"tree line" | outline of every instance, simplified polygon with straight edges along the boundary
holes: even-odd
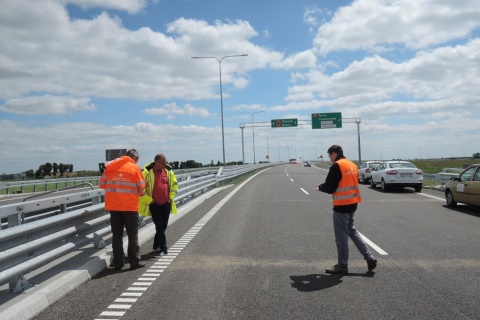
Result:
[[[222,166],[222,164],[218,159],[217,164],[214,164],[213,159],[210,164],[205,165],[194,160],[188,160],[186,161],[175,161],[169,162],[169,164],[172,168],[173,170],[184,169],[196,168],[209,167]],[[100,174],[104,174],[103,173],[105,169],[105,163],[98,163]],[[226,163],[226,166],[233,165],[240,165],[244,163],[240,161],[238,162],[232,162]],[[148,163],[142,164],[138,163],[139,166],[144,167],[142,166]]]
[[[69,172],[69,173],[73,172],[73,164],[67,164],[59,163],[61,164],[47,162],[47,163],[40,165],[38,169],[34,173],[33,169],[29,170],[25,172],[27,178],[31,178],[35,177],[36,179],[41,178],[52,175],[55,176],[59,173],[60,173],[60,177],[63,177],[64,173]]]

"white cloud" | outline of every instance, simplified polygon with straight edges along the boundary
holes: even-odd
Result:
[[[167,115],[171,120],[173,117],[173,115],[184,115],[200,117],[211,117],[212,115],[207,109],[203,108],[198,108],[193,106],[189,104],[185,104],[183,107],[179,107],[176,103],[170,103],[158,108],[151,108],[145,109],[144,113],[151,115]]]
[[[96,109],[94,105],[91,103],[89,98],[76,98],[68,96],[55,96],[47,94],[42,96],[34,96],[7,100],[4,104],[0,105],[0,110],[10,113],[28,115],[54,114],[59,115],[71,114],[78,111],[92,111]]]
[[[319,29],[314,43],[320,54],[325,55],[336,50],[374,50],[378,47],[398,45],[418,49],[440,44],[468,36],[471,32],[480,26],[480,7],[475,0],[454,1],[420,0],[381,0],[377,1],[363,0],[356,0],[350,5],[337,10],[331,21],[322,25]]]
[[[59,2],[67,4],[67,3],[74,4],[84,9],[89,8],[96,8],[111,9],[125,11],[129,13],[136,13],[145,8],[147,4],[147,0],[120,0],[122,1],[114,0],[58,0]]]
[[[91,19],[71,19],[61,3],[53,0],[42,0],[42,5],[30,5],[27,0],[8,1],[1,7],[0,42],[9,44],[0,48],[0,69],[3,75],[0,79],[0,99],[18,98],[36,92],[47,92],[54,95],[93,96],[104,98],[149,100],[178,98],[185,99],[215,98],[218,79],[218,62],[192,60],[191,56],[211,56],[213,52],[218,58],[238,52],[250,54],[248,58],[225,60],[222,66],[222,80],[224,84],[232,83],[238,88],[244,88],[249,82],[244,73],[254,69],[266,67],[270,64],[282,65],[283,54],[257,46],[250,39],[259,36],[248,22],[240,20],[224,23],[218,21],[212,25],[200,20],[179,19],[167,25],[166,33],[157,32],[147,27],[132,31],[124,27],[121,20],[105,12]],[[26,24],[15,18],[19,16],[30,23]],[[312,63],[303,57],[301,63]]]

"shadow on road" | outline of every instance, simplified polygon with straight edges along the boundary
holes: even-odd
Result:
[[[333,275],[319,274],[314,274],[299,276],[290,276],[290,279],[294,282],[290,285],[299,291],[306,292],[316,291],[326,289],[337,285],[343,282],[341,279],[344,277],[352,277],[352,276],[373,278],[375,273],[373,272],[368,272],[366,273],[354,273]]]

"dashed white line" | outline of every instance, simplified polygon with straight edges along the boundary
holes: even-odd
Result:
[[[299,188],[306,194],[309,195],[309,193],[305,190],[303,188]]]

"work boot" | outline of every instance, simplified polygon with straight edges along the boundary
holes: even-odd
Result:
[[[373,259],[369,260],[367,260],[368,271],[371,271],[376,268],[377,264],[377,260]]]
[[[346,267],[339,267],[338,265],[334,265],[333,268],[327,269],[325,271],[326,273],[333,274],[348,274],[348,268]]]

